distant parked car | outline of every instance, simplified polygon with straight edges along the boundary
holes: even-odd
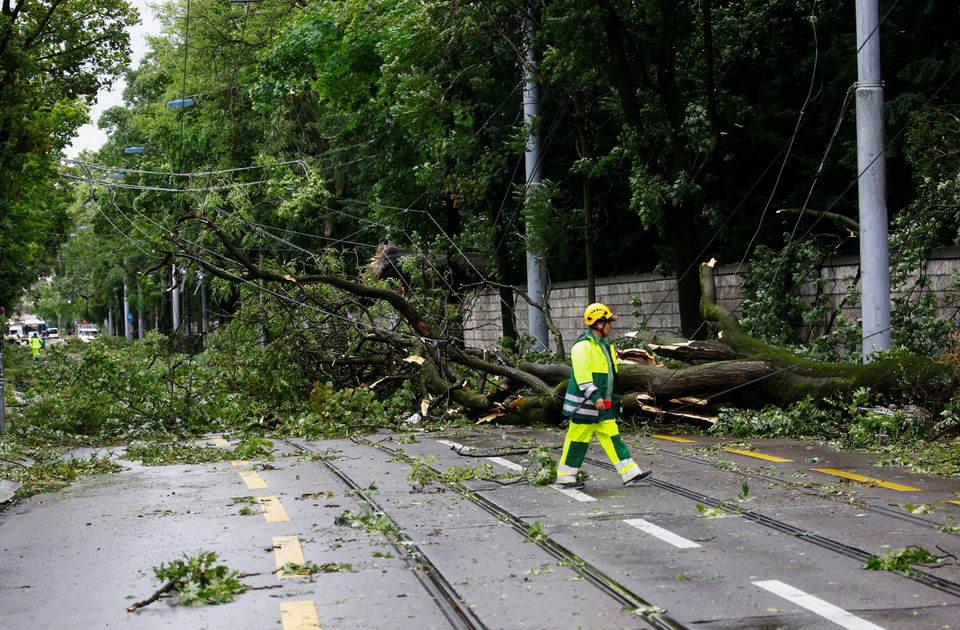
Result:
[[[47,331],[46,337],[49,339],[56,339],[60,337],[58,328],[52,327],[48,327],[46,333]]]
[[[90,342],[100,338],[102,332],[96,326],[82,325],[78,329],[77,336],[80,341],[85,342]]]

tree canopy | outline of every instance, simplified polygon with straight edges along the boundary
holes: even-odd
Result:
[[[77,128],[87,121],[86,110],[102,86],[109,85],[129,62],[127,28],[138,20],[136,12],[125,0],[52,0],[48,2],[3,0],[0,16],[0,168],[0,222],[0,305],[15,306],[22,290],[48,269],[52,257],[56,254],[67,227],[66,207],[73,194],[56,175],[60,151],[69,143]]]
[[[214,292],[233,307],[251,287],[236,275],[242,268],[209,226],[223,230],[241,253],[278,272],[300,275],[328,269],[332,251],[343,270],[357,271],[383,242],[391,242],[430,261],[429,270],[397,269],[394,281],[408,291],[417,273],[446,292],[432,327],[457,333],[456,313],[469,288],[484,280],[522,284],[526,238],[543,240],[552,281],[659,269],[678,275],[684,335],[702,334],[696,264],[712,255],[724,262],[749,261],[760,246],[775,252],[801,240],[816,243],[819,257],[856,248],[844,226],[823,219],[822,211],[856,221],[855,154],[851,88],[856,79],[853,7],[845,3],[771,0],[690,2],[602,0],[455,2],[399,0],[353,0],[335,3],[279,0],[251,3],[200,0],[159,5],[164,29],[139,67],[129,69],[125,103],[100,118],[111,139],[66,172],[84,181],[70,205],[67,181],[50,186],[54,157],[82,115],[81,102],[126,62],[124,26],[134,17],[123,2],[53,3],[44,37],[31,37],[46,15],[32,2],[5,8],[7,37],[20,53],[5,61],[5,76],[30,89],[4,88],[4,159],[19,176],[4,184],[12,233],[43,234],[3,248],[4,271],[21,262],[20,275],[5,275],[9,297],[31,280],[57,247],[50,235],[68,230],[48,223],[71,207],[72,219],[91,230],[67,248],[56,296],[84,295],[89,317],[102,317],[124,281],[139,288],[140,308],[158,311],[171,261],[190,269],[191,279],[207,265],[228,272]],[[880,36],[886,82],[890,211],[896,231],[915,248],[956,243],[958,52],[956,7],[919,0],[883,4]],[[544,186],[535,199],[524,198],[522,93],[525,20],[534,17],[541,88]],[[187,97],[194,107],[168,108],[166,103]],[[508,308],[502,330],[512,332]],[[52,204],[49,191],[63,191]]]

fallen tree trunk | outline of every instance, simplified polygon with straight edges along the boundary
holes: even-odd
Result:
[[[476,417],[506,416],[513,420],[562,422],[561,405],[570,369],[566,363],[537,364],[517,362],[495,352],[463,347],[459,339],[438,337],[435,331],[446,330],[449,322],[430,319],[401,292],[332,274],[293,275],[269,268],[247,256],[225,230],[208,218],[192,217],[217,235],[234,266],[224,269],[190,251],[186,242],[177,238],[174,243],[185,250],[173,255],[193,260],[221,279],[236,283],[268,282],[285,293],[271,292],[280,308],[294,309],[305,300],[319,299],[305,290],[312,285],[325,285],[352,297],[353,313],[342,317],[320,307],[317,311],[356,330],[363,339],[377,340],[382,346],[369,356],[351,352],[349,356],[333,346],[325,350],[330,366],[339,361],[341,369],[363,370],[363,379],[355,377],[350,386],[390,382],[409,373],[417,383],[422,409],[432,409],[436,404],[453,405]],[[817,399],[851,395],[858,388],[867,387],[891,401],[908,398],[929,403],[945,400],[957,390],[956,366],[928,357],[898,357],[867,364],[829,364],[812,361],[746,335],[735,316],[717,303],[712,261],[701,266],[701,315],[718,337],[714,340],[692,341],[642,332],[632,333],[658,356],[670,359],[664,364],[634,348],[620,365],[626,409],[640,411],[670,407],[675,412],[696,406],[702,409],[727,404],[756,408],[768,404],[786,405],[810,397]],[[355,316],[370,302],[388,304],[401,319],[384,327],[373,316],[364,324]],[[325,352],[305,351],[304,356],[321,355]]]
[[[620,374],[625,396],[625,411],[663,410],[684,417],[710,416],[701,412],[682,413],[706,402],[713,407],[726,404],[748,407],[759,407],[770,404],[785,406],[809,397],[818,400],[839,396],[851,396],[859,388],[868,388],[890,400],[913,399],[933,403],[949,398],[957,389],[956,367],[947,362],[928,357],[897,357],[866,364],[830,364],[808,360],[785,349],[767,344],[745,334],[735,316],[716,302],[712,261],[701,266],[701,314],[716,333],[718,340],[696,341],[638,333],[650,349],[663,356],[696,364],[690,365],[664,365],[620,364]],[[557,395],[553,399],[521,396],[507,408],[529,419],[560,418],[560,400],[570,369],[563,365],[535,365],[521,364],[521,368],[556,386]],[[679,399],[694,399],[698,402],[675,402]]]
[[[928,357],[898,357],[865,364],[830,364],[808,360],[780,347],[770,345],[746,335],[735,316],[716,302],[713,261],[701,265],[701,314],[717,334],[718,339],[740,357],[762,362],[770,368],[771,374],[754,384],[752,397],[757,403],[788,404],[809,397],[820,399],[832,396],[852,394],[858,388],[865,387],[892,398],[907,398],[914,397],[934,401],[951,397],[957,386],[957,368],[948,362]]]

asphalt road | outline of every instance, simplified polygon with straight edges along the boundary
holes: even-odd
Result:
[[[277,441],[274,461],[147,467],[124,460],[125,472],[80,481],[67,490],[14,503],[0,513],[0,629],[177,628],[302,630],[308,628],[960,628],[960,566],[919,567],[910,573],[863,570],[866,558],[913,545],[960,555],[960,536],[936,528],[960,523],[960,483],[872,465],[873,456],[791,441],[754,441],[757,452],[724,451],[716,439],[662,436],[627,439],[636,460],[655,474],[639,487],[623,488],[596,443],[591,448],[586,489],[578,492],[511,482],[522,470],[537,470],[527,450],[534,444],[560,446],[561,433],[492,427],[444,434],[376,435],[357,441]],[[230,604],[186,608],[166,598],[130,614],[126,608],[159,588],[151,568],[202,550],[215,551],[226,566],[251,575],[242,580],[251,588]],[[340,571],[299,578],[279,574],[277,568],[289,563],[343,563]],[[482,479],[464,480],[464,467],[481,468]],[[445,475],[449,483],[424,475],[428,467]],[[904,506],[936,506],[921,516]],[[363,519],[367,527],[337,523]]]

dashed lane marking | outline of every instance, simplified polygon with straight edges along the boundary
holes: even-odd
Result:
[[[222,448],[230,448],[230,443],[223,438],[219,436],[213,436],[209,438],[210,443],[211,441],[215,447]]]
[[[868,484],[903,492],[920,491],[919,488],[889,482],[853,473],[827,468],[814,468],[813,471],[829,475],[837,476]]]
[[[727,452],[774,462],[792,462],[793,460],[761,453],[730,448],[723,449]]]
[[[487,457],[488,460],[495,463],[512,470],[517,471],[523,471],[524,467],[509,460],[499,457]]]
[[[865,620],[847,611],[814,596],[806,593],[778,580],[767,580],[765,581],[754,581],[753,584],[779,596],[824,618],[848,630],[883,630],[882,627]]]
[[[597,500],[596,498],[575,489],[565,488],[555,485],[551,485],[552,488],[580,502],[592,502]]]
[[[273,543],[277,570],[276,572],[278,579],[288,579],[298,577],[294,574],[284,574],[283,569],[287,564],[291,563],[299,565],[303,565],[305,560],[298,536],[283,536],[273,537]]]
[[[696,440],[692,440],[684,438],[660,434],[652,434],[650,437],[658,439],[665,440],[682,443],[696,443]]]
[[[624,519],[625,523],[674,546],[680,549],[701,547],[698,543],[686,539],[670,531],[653,524],[643,519],[636,518],[634,519]]]
[[[248,489],[264,489],[268,487],[266,483],[259,475],[256,471],[240,471],[239,474],[245,483]]]
[[[316,611],[316,607],[313,601],[308,600],[306,601],[293,601],[281,603],[281,614],[283,630],[321,630]]]
[[[268,522],[286,522],[290,520],[286,511],[278,497],[274,496],[257,497],[258,503],[262,506],[265,519]]]

